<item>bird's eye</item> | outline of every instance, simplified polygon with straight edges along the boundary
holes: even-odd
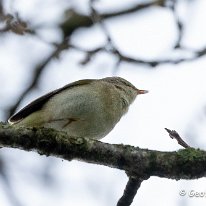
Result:
[[[123,88],[121,86],[115,85],[114,86],[119,90],[123,90]]]

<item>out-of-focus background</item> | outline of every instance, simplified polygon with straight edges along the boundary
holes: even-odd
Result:
[[[206,17],[206,0],[126,0],[118,1],[98,0],[94,1],[82,0],[0,0],[0,121],[6,121],[10,115],[37,97],[73,81],[86,78],[102,78],[108,76],[120,76],[132,82],[137,88],[150,90],[149,94],[138,97],[128,112],[110,134],[101,141],[111,143],[122,143],[162,151],[173,151],[181,148],[175,141],[170,139],[164,128],[175,129],[184,139],[190,145],[197,148],[206,149],[206,29],[205,21]],[[0,206],[42,206],[46,205],[75,206],[114,206],[122,194],[126,184],[127,178],[124,172],[106,167],[74,161],[70,162],[56,158],[41,156],[34,152],[27,152],[16,149],[2,148],[0,152]],[[132,205],[169,205],[201,206],[206,204],[206,178],[188,181],[182,180],[177,181],[154,177],[142,183]],[[204,197],[190,197],[192,192],[196,192]],[[178,193],[183,190],[187,193],[184,197]]]

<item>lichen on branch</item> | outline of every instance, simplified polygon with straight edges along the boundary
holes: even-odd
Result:
[[[202,177],[206,177],[206,151],[190,148],[172,152],[166,152],[144,149],[128,145],[118,144],[111,144],[105,143],[95,140],[82,137],[71,137],[67,134],[63,132],[58,132],[52,129],[40,128],[23,128],[17,129],[4,123],[0,123],[0,145],[3,147],[18,148],[27,151],[35,151],[42,155],[53,156],[65,159],[66,160],[72,160],[77,159],[85,162],[102,165],[122,170],[131,176],[138,177],[147,178],[151,176],[155,176],[176,179],[193,179]]]

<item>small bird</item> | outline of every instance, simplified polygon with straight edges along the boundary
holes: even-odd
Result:
[[[100,139],[106,136],[115,126],[119,121],[123,115],[127,113],[130,105],[135,99],[137,95],[146,93],[149,91],[138,89],[128,81],[120,77],[108,77],[101,79],[89,79],[81,80],[68,84],[63,87],[46,94],[38,98],[9,118],[8,122],[16,127],[39,127],[52,128],[61,131],[67,132],[70,136],[79,137],[85,137],[95,139]]]

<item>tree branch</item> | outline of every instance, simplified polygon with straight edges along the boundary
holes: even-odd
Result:
[[[114,168],[123,170],[131,176],[143,177],[155,176],[176,179],[193,179],[202,177],[206,177],[206,151],[190,148],[173,152],[162,152],[153,150],[141,149],[140,148],[128,145],[117,145],[105,143],[95,140],[81,137],[77,138],[68,136],[66,133],[44,128],[24,128],[16,129],[13,127],[0,123],[0,144],[6,147],[24,149],[22,150],[29,151],[34,150],[41,154],[49,156],[50,155],[69,160],[77,159],[85,162],[99,164]]]
[[[64,34],[64,38],[61,43],[58,44],[53,52],[46,57],[44,61],[40,62],[34,70],[31,82],[25,89],[14,104],[9,108],[7,109],[8,117],[12,115],[15,111],[19,105],[21,101],[38,83],[38,81],[45,67],[50,63],[52,59],[57,56],[63,51],[69,48],[75,49],[85,53],[85,58],[81,62],[81,64],[86,64],[91,60],[93,56],[100,52],[106,52],[113,55],[117,58],[117,62],[115,68],[119,66],[121,62],[133,63],[138,64],[146,65],[150,69],[162,64],[180,64],[178,63],[193,61],[205,55],[206,53],[206,46],[201,49],[195,51],[182,46],[181,42],[183,34],[183,24],[180,20],[177,13],[176,9],[177,5],[177,0],[173,1],[170,6],[167,6],[165,0],[157,0],[155,1],[133,5],[129,8],[124,8],[118,11],[99,13],[95,9],[90,1],[90,7],[92,6],[93,10],[92,14],[94,15],[99,18],[94,21],[93,15],[84,15],[79,13],[74,10],[70,10],[68,16],[60,26],[61,29]],[[190,57],[183,56],[175,59],[171,58],[151,60],[147,59],[142,59],[137,57],[133,57],[126,55],[115,45],[106,28],[103,23],[103,21],[110,18],[119,16],[131,13],[140,11],[140,10],[152,7],[152,6],[156,6],[169,7],[173,13],[175,22],[177,26],[178,32],[178,36],[176,44],[174,46],[174,52],[176,48],[177,50],[187,51],[191,53]],[[73,45],[69,46],[67,41],[74,31],[80,28],[85,27],[89,27],[95,24],[95,22],[99,22],[102,27],[104,33],[107,39],[105,45],[89,50]],[[27,22],[22,20],[16,15],[5,14],[0,0],[0,21],[6,21],[6,27],[2,29],[7,31],[12,31],[18,34],[23,34],[26,32],[31,34],[36,35],[35,30],[28,29]]]
[[[152,69],[157,66],[159,65],[166,64],[179,64],[183,62],[189,62],[194,61],[199,58],[205,55],[206,53],[206,48],[204,48],[198,51],[190,51],[192,55],[190,56],[192,57],[182,57],[175,59],[169,59],[171,58],[165,59],[158,59],[153,61],[141,59],[133,57],[128,56],[119,51],[115,46],[110,43],[109,42],[109,46],[107,42],[107,44],[93,49],[88,50],[74,45],[70,45],[70,48],[72,48],[78,51],[83,52],[86,54],[86,58],[83,60],[83,64],[87,64],[92,58],[95,55],[99,52],[106,52],[115,56],[118,58],[118,63],[123,62],[139,64],[145,65],[149,66],[148,69]],[[111,49],[106,49],[110,46]]]
[[[63,32],[65,37],[71,36],[72,33],[76,30],[83,27],[89,27],[93,25],[94,24],[92,20],[91,16],[81,14],[76,11],[72,9],[69,10],[65,12],[69,14],[68,16],[65,20],[60,26]],[[153,6],[164,6],[164,0],[157,0],[155,1],[146,3],[142,3],[142,4],[138,2],[138,3],[131,6],[130,7],[121,9],[117,11],[114,11],[104,12],[100,14],[101,18],[104,20],[125,15],[132,13],[137,12],[141,10],[149,8]]]
[[[131,205],[136,194],[138,189],[139,189],[141,184],[144,179],[138,178],[136,178],[130,177],[125,189],[124,192],[123,196],[120,198],[117,204],[117,206],[127,206]]]
[[[136,5],[132,5],[132,6],[125,9],[125,8],[121,10],[112,12],[105,13],[101,14],[102,18],[104,19],[113,18],[111,17],[116,17],[129,14],[132,13],[137,12],[141,10],[149,8],[153,6],[164,6],[164,0],[159,0],[155,1],[142,3],[137,3]]]
[[[190,148],[190,147],[180,136],[175,130],[171,130],[167,128],[164,129],[169,133],[169,135],[172,139],[176,139],[179,145],[180,145],[185,148]]]
[[[177,7],[178,1],[174,0],[168,2],[163,0],[159,0],[147,3],[135,5],[134,4],[131,8],[116,12],[107,14],[100,13],[95,9],[93,3],[96,1],[90,0],[89,4],[91,12],[90,16],[83,16],[73,11],[73,16],[78,16],[78,19],[81,19],[81,23],[88,22],[83,26],[90,26],[96,23],[99,23],[107,40],[105,44],[99,47],[89,50],[84,49],[73,45],[73,48],[86,53],[85,59],[80,63],[87,64],[92,58],[95,55],[99,52],[106,52],[113,55],[117,58],[117,67],[122,62],[141,64],[148,66],[150,69],[162,64],[178,64],[184,62],[188,62],[193,61],[201,57],[206,54],[206,48],[204,47],[198,50],[194,50],[181,45],[181,43],[183,36],[183,30],[184,24],[180,19],[177,11]],[[127,14],[132,12],[136,12],[142,9],[148,8],[152,6],[158,6],[156,5],[169,8],[173,14],[175,23],[177,27],[178,33],[177,40],[173,47],[173,51],[183,51],[190,52],[190,57],[185,56],[183,55],[177,58],[158,59],[154,60],[144,59],[128,56],[126,55],[116,47],[109,34],[104,24],[104,20],[108,18],[115,17],[121,15]],[[74,25],[70,22],[74,19],[73,18],[69,18],[70,24],[68,25]],[[87,21],[82,21],[83,18],[87,19]]]

